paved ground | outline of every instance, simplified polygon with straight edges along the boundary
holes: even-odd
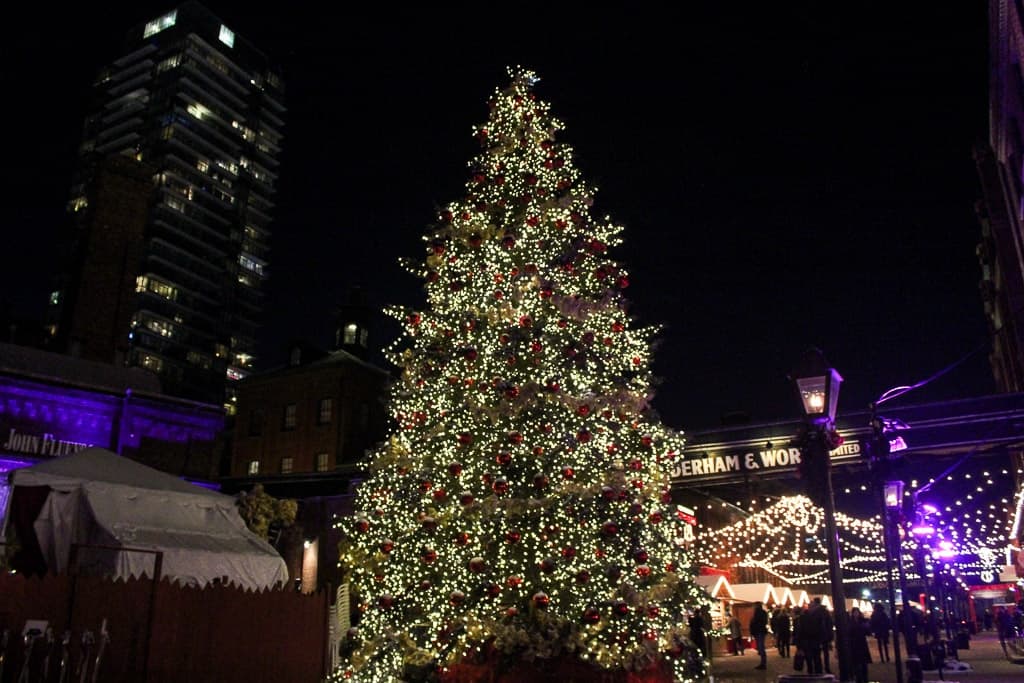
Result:
[[[995,632],[984,632],[971,637],[969,649],[958,650],[960,661],[971,665],[972,671],[945,671],[941,679],[948,683],[1024,683],[1024,658],[1018,658],[1017,662],[1011,661],[1004,656]],[[775,683],[781,675],[791,676],[800,673],[793,670],[792,659],[782,659],[774,649],[768,648],[767,670],[754,670],[759,660],[756,652],[748,649],[742,657],[725,653],[723,641],[719,640],[716,645],[711,671],[713,683],[736,683],[740,682]],[[895,664],[890,662],[869,664],[869,680],[878,683],[897,683]],[[925,681],[940,681],[939,672],[925,671],[923,677]],[[906,662],[904,657],[903,683],[909,683],[909,678],[906,674]],[[834,674],[838,673],[834,650],[832,656]],[[873,657],[877,655],[873,638],[871,644]]]

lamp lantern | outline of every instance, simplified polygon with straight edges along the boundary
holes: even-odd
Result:
[[[834,422],[838,403],[839,391],[843,378],[834,368],[830,367],[819,349],[811,348],[806,353],[792,376],[804,410],[805,414],[815,422],[823,421]]]
[[[903,500],[904,482],[901,480],[887,481],[884,484],[884,497],[886,509],[891,512],[897,511],[902,508]]]

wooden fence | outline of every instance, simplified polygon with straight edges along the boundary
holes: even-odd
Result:
[[[328,649],[329,594],[325,591],[307,595],[290,590],[249,591],[233,586],[184,587],[166,580],[155,582],[146,578],[123,580],[85,576],[0,574],[0,635],[6,630],[11,634],[5,651],[0,651],[0,683],[16,683],[22,671],[26,650],[22,635],[27,620],[45,620],[53,630],[54,642],[38,639],[31,654],[30,683],[56,683],[60,678],[61,641],[66,631],[70,633],[68,681],[84,680],[111,683],[222,683],[263,681],[317,683],[326,677],[330,660]],[[104,622],[109,635],[95,679],[90,670],[84,679],[75,670],[84,659],[94,667]],[[96,641],[86,649],[82,639],[88,630]]]

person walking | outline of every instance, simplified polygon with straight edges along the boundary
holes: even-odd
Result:
[[[879,603],[872,612],[870,620],[871,631],[876,641],[879,655],[879,662],[890,662],[889,644],[890,634],[892,629],[890,616],[885,610],[883,605]]]
[[[766,640],[768,629],[768,614],[761,602],[756,602],[754,606],[754,612],[749,627],[750,632],[755,641],[757,652],[760,658],[760,662],[754,669],[766,669]]]
[[[868,665],[871,661],[870,649],[868,643],[868,636],[872,631],[869,620],[863,615],[859,608],[853,607],[849,614],[849,629],[850,657],[855,683],[868,683]]]
[[[775,636],[777,650],[781,658],[789,658],[791,641],[792,629],[789,613],[786,608],[779,608],[771,624],[772,630]]]
[[[824,672],[828,674],[832,674],[831,667],[831,651],[835,636],[834,623],[831,612],[826,608],[823,607],[825,622],[824,633],[821,648]]]
[[[742,627],[740,622],[736,615],[732,614],[729,620],[728,624],[730,640],[733,645],[733,655],[736,656],[742,655],[744,648],[742,634]]]
[[[797,646],[804,650],[808,674],[824,674],[822,647],[826,641],[826,628],[830,620],[827,613],[827,609],[823,606],[820,598],[815,597],[810,606],[800,619],[800,637],[801,641]]]
[[[706,629],[701,611],[697,609],[689,618],[688,623],[690,631],[690,639],[699,650],[704,658],[709,658],[709,653]]]
[[[995,615],[995,624],[998,634],[999,640],[1005,656],[1009,657],[1010,655],[1007,645],[1008,640],[1012,642],[1016,635],[1016,628],[1012,616],[1006,606],[997,608]]]

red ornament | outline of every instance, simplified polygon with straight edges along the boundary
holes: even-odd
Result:
[[[459,477],[463,471],[463,465],[459,462],[456,461],[449,464],[448,469],[450,475],[454,477]]]
[[[587,443],[591,439],[591,435],[589,431],[585,430],[581,430],[577,435],[577,440],[581,443]]]
[[[472,443],[473,439],[472,434],[467,432],[463,432],[458,435],[457,440],[460,445],[468,445]]]
[[[590,580],[590,573],[585,570],[580,570],[575,576],[575,581],[579,584],[587,584]]]
[[[421,521],[421,525],[424,530],[429,533],[435,532],[438,526],[437,519],[431,516],[425,516]]]
[[[394,543],[391,539],[387,539],[382,542],[379,547],[381,552],[385,554],[389,554],[394,548]]]
[[[550,598],[546,593],[542,592],[537,592],[531,598],[534,605],[539,609],[545,609],[549,606],[550,602]]]
[[[576,549],[572,546],[568,546],[563,548],[561,552],[562,556],[567,559],[571,559],[575,557],[577,553]]]
[[[578,407],[578,412],[581,416],[585,416],[589,415],[590,411],[589,405],[583,404]]]
[[[650,514],[648,519],[650,523],[655,524],[661,523],[664,519],[662,513],[656,511]]]
[[[615,536],[618,532],[618,525],[614,522],[610,521],[606,521],[601,528],[602,533],[607,536]]]
[[[512,606],[507,609],[505,613],[507,617],[511,618],[517,616],[519,612],[518,607]]]
[[[369,530],[370,526],[370,522],[365,518],[361,518],[356,521],[355,526],[356,530],[360,532],[364,533]]]
[[[441,501],[446,498],[447,494],[446,490],[443,488],[435,489],[432,495],[435,501]]]
[[[523,435],[518,432],[510,432],[508,435],[509,442],[517,445],[523,442]]]
[[[506,235],[506,236],[502,238],[501,244],[504,249],[510,249],[515,246],[516,240],[514,236],[510,235]]]
[[[461,532],[456,534],[454,538],[455,544],[463,546],[468,545],[470,538],[469,534],[466,532]]]
[[[637,459],[632,459],[629,464],[629,468],[634,471],[639,471],[643,469],[643,462]]]
[[[420,582],[419,586],[420,590],[427,590],[432,587],[433,583],[429,580],[425,579]]]
[[[472,493],[468,492],[464,492],[460,494],[459,499],[460,504],[464,506],[468,506],[474,502],[474,497]]]
[[[500,452],[496,457],[496,461],[499,465],[506,466],[511,463],[512,457],[510,453],[506,452]]]
[[[650,447],[654,441],[650,435],[643,435],[641,438],[641,444],[646,447]]]
[[[555,558],[549,557],[541,561],[540,566],[540,570],[545,573],[551,573],[556,569],[557,565]]]
[[[459,590],[455,590],[450,593],[449,598],[450,603],[456,606],[461,605],[465,601],[466,597],[465,593]]]
[[[421,560],[425,563],[430,564],[434,562],[437,558],[437,554],[435,550],[431,548],[425,548],[421,554]]]
[[[532,320],[529,315],[525,315],[520,317],[518,322],[520,326],[526,328],[532,326]]]
[[[647,565],[640,565],[636,567],[636,573],[639,577],[644,578],[648,577],[651,573],[651,568]]]
[[[541,473],[534,475],[533,484],[536,489],[541,490],[547,488],[550,482],[548,477]]]
[[[630,283],[628,277],[623,276],[618,279],[617,284],[620,289],[624,289],[628,287]]]
[[[514,588],[518,588],[522,583],[522,578],[518,576],[513,575],[506,578],[506,583],[509,587]]]
[[[432,486],[432,482],[429,480],[421,480],[419,484],[419,489],[424,493],[430,490]]]
[[[512,544],[518,543],[521,539],[521,532],[513,530],[507,532],[505,538],[507,543]]]
[[[625,616],[629,613],[630,609],[628,604],[624,600],[620,599],[616,599],[613,603],[612,607],[614,613],[618,616]]]
[[[394,604],[394,597],[389,594],[384,594],[379,597],[377,602],[379,607],[383,609],[387,609],[391,608]]]
[[[481,573],[486,570],[486,564],[485,560],[481,557],[473,557],[470,561],[468,566],[470,570],[475,573]]]
[[[563,466],[561,471],[564,479],[569,480],[573,479],[575,475],[574,469],[570,466]]]
[[[486,595],[492,598],[495,598],[499,596],[501,592],[501,587],[497,583],[491,582],[486,586],[485,591]]]
[[[506,479],[502,478],[498,478],[493,484],[492,489],[496,495],[503,495],[507,493],[509,489],[509,485]]]

